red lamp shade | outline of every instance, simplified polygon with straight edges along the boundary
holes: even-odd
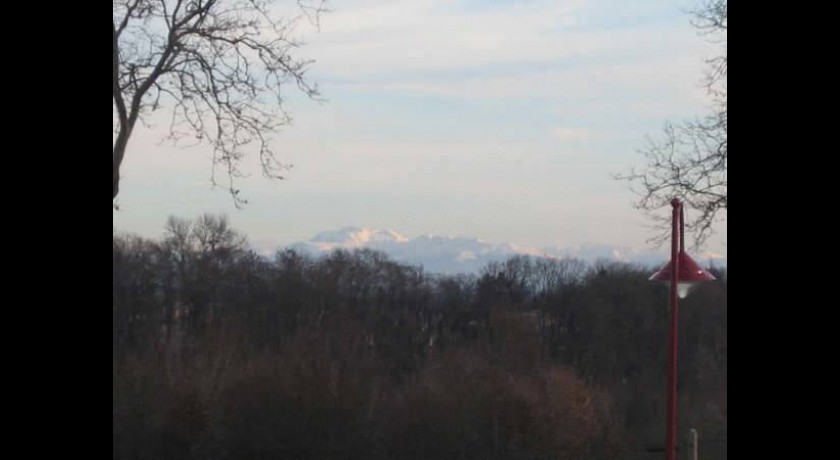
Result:
[[[678,254],[679,260],[679,270],[677,282],[677,289],[679,298],[684,298],[687,294],[689,289],[698,282],[711,281],[716,279],[712,274],[702,268],[689,256],[683,251]],[[671,261],[669,261],[657,272],[650,277],[648,280],[669,283],[671,280]]]

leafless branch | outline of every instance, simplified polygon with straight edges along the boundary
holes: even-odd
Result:
[[[661,214],[661,208],[669,206],[672,197],[679,197],[685,202],[688,210],[686,228],[693,233],[695,249],[703,244],[713,232],[713,226],[727,211],[727,113],[726,90],[727,60],[725,39],[727,23],[726,0],[708,0],[701,8],[693,12],[693,25],[704,34],[714,34],[723,41],[720,55],[708,60],[709,69],[703,84],[714,102],[711,113],[702,118],[677,124],[668,122],[663,129],[663,137],[659,140],[648,139],[648,146],[641,152],[647,160],[647,166],[641,171],[631,170],[630,174],[621,174],[614,177],[620,180],[628,180],[639,197],[636,206],[650,218],[656,233],[650,240],[658,245],[667,240],[670,221],[669,214]]]
[[[114,145],[114,198],[118,194],[119,168],[130,135],[136,121],[165,106],[172,111],[168,138],[176,142],[187,139],[207,144],[213,148],[211,181],[215,184],[216,168],[222,166],[228,179],[227,186],[237,207],[245,203],[235,185],[235,179],[242,176],[239,166],[249,150],[258,155],[263,174],[268,177],[283,179],[281,172],[288,168],[277,157],[269,136],[290,123],[291,118],[284,108],[284,92],[287,85],[293,84],[309,98],[318,99],[319,89],[305,77],[311,61],[296,58],[293,53],[301,44],[291,37],[298,18],[277,18],[269,0],[131,0],[114,2],[114,96],[116,135]],[[311,4],[298,0],[299,11],[311,21],[325,10],[323,1]]]

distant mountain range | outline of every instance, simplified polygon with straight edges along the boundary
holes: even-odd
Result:
[[[584,245],[566,248],[537,248],[518,246],[506,243],[491,243],[468,237],[450,237],[427,235],[409,238],[391,230],[362,228],[350,226],[338,230],[321,232],[309,240],[292,244],[286,247],[297,251],[316,256],[328,253],[335,249],[368,248],[381,251],[396,261],[413,265],[422,265],[426,271],[440,273],[476,273],[490,261],[502,261],[516,254],[562,258],[575,258],[588,262],[599,260],[619,261],[652,266],[661,265],[669,257],[666,248],[657,251],[633,249],[603,245]],[[694,259],[703,266],[713,265],[720,267],[726,266],[726,257],[716,254],[694,254]]]

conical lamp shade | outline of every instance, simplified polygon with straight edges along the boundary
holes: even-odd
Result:
[[[683,298],[688,294],[688,289],[698,282],[711,281],[716,279],[712,274],[702,268],[689,256],[684,251],[678,254],[679,261],[678,286],[678,297]],[[671,275],[672,265],[670,260],[657,272],[648,279],[654,281],[669,283],[671,279]]]

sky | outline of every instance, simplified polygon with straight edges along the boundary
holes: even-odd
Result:
[[[150,119],[150,127],[136,127],[122,167],[122,179],[113,228],[154,238],[161,236],[167,216],[193,218],[205,213],[226,214],[235,228],[247,235],[251,243],[264,250],[305,240],[320,232],[350,226],[391,229],[409,237],[427,234],[470,237],[534,247],[563,247],[598,244],[650,249],[651,224],[633,205],[636,198],[627,182],[613,180],[614,175],[644,166],[645,139],[659,136],[666,121],[681,121],[706,113],[710,103],[701,85],[705,60],[717,50],[690,25],[688,12],[697,0],[553,0],[332,0],[317,29],[304,21],[295,32],[305,43],[296,55],[314,60],[307,75],[319,85],[324,102],[312,101],[290,90],[287,106],[295,121],[272,138],[279,160],[293,165],[282,182],[263,178],[253,155],[241,168],[250,175],[237,183],[248,204],[237,210],[226,188],[211,186],[211,150],[207,147],[182,148],[162,142],[167,129],[163,112]],[[703,250],[726,256],[726,225],[721,221]]]

